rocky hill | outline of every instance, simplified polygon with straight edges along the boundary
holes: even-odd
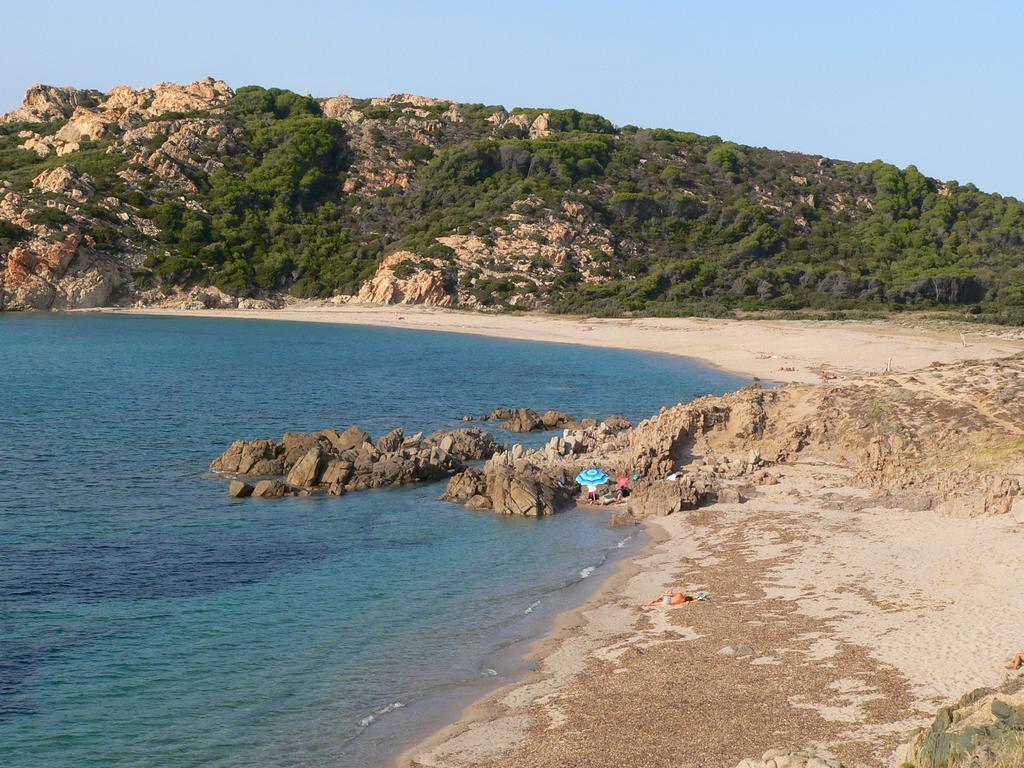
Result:
[[[37,85],[28,90],[22,107],[0,118],[0,310],[175,302],[205,306],[268,306],[292,297],[491,308],[533,308],[606,314],[721,314],[737,310],[963,308],[1005,321],[1024,323],[1024,204],[876,161],[867,165],[749,147],[691,133],[613,125],[602,117],[570,110],[511,109],[405,95],[374,99],[316,98],[252,86],[233,91],[225,82],[209,79],[184,86],[166,83],[138,90],[118,86],[109,92]]]

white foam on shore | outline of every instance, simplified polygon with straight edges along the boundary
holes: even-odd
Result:
[[[404,703],[400,701],[396,701],[377,710],[372,714],[368,715],[360,720],[359,723],[361,727],[366,728],[381,716],[389,713],[404,707]]]
[[[542,600],[536,600],[527,607],[524,611],[524,615],[527,615],[533,612],[536,608],[540,606]]]
[[[582,569],[579,573],[579,577],[582,579],[586,579],[596,571],[596,566],[589,566]]]
[[[619,541],[616,545],[616,549],[624,549],[625,545],[634,537],[631,535]]]

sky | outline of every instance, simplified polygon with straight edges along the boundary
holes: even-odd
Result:
[[[1024,69],[1024,1],[961,2],[904,0],[840,2],[690,0],[633,2],[520,0],[514,3],[401,1],[177,2],[163,3],[48,0],[45,17],[32,2],[4,4],[0,52],[0,113],[17,107],[27,86],[37,82],[106,90],[115,85],[145,86],[162,81],[186,82],[212,75],[236,87],[253,83],[317,95],[377,96],[405,92],[487,104],[568,108],[600,113],[614,122],[714,134],[743,144],[800,151],[853,161],[885,160],[902,167],[912,163],[929,176],[975,183],[981,190],[1024,198],[1024,100],[1020,83]]]

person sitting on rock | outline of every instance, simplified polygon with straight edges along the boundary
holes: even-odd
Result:
[[[681,593],[675,593],[666,591],[662,593],[654,600],[641,604],[643,607],[658,606],[670,606],[679,605],[694,601],[697,598]]]
[[[599,500],[599,496],[597,486],[593,485],[587,485],[588,497],[588,502],[592,504],[597,504]]]
[[[1024,652],[1016,654],[1011,663],[1003,667],[1008,670],[1016,670],[1020,668],[1024,663]]]
[[[616,501],[621,503],[629,497],[631,490],[629,487],[629,480],[627,476],[623,475],[619,480],[617,486]]]

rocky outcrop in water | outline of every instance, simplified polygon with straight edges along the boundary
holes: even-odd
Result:
[[[547,515],[570,502],[579,489],[573,480],[580,470],[598,466],[614,479],[627,475],[633,490],[628,506],[636,517],[665,515],[691,509],[713,500],[738,505],[758,487],[778,482],[772,466],[797,460],[825,461],[850,468],[852,477],[893,505],[959,515],[1024,514],[1024,354],[1002,360],[935,366],[925,371],[818,385],[794,385],[767,390],[754,386],[719,397],[706,397],[665,409],[627,430],[612,429],[608,423],[564,430],[536,450],[518,444],[502,449],[491,435],[474,428],[409,437],[397,429],[373,443],[363,430],[286,435],[282,441],[237,441],[212,466],[230,474],[288,478],[289,487],[333,493],[451,477],[444,497],[476,509],[488,508],[511,514]],[[495,409],[494,419],[545,423],[545,418],[527,409]],[[489,459],[482,468],[468,468],[465,462]]]
[[[497,513],[533,517],[547,516],[572,503],[579,488],[566,471],[545,470],[521,458],[515,459],[510,451],[497,455],[485,464],[483,469],[469,469],[452,477],[442,499],[464,503],[469,508],[477,510],[490,509]]]
[[[393,430],[374,443],[369,433],[354,425],[341,433],[330,429],[315,433],[287,433],[281,440],[261,439],[236,441],[219,457],[211,463],[211,470],[233,476],[264,477],[250,493],[254,496],[277,496],[300,492],[323,492],[333,495],[370,488],[390,487],[418,482],[444,479],[464,470],[467,462],[489,458],[500,448],[491,434],[474,428],[464,428],[450,432],[438,431],[425,438],[420,433],[407,437],[401,429]],[[233,482],[228,491],[234,496],[245,496],[244,487]]]

